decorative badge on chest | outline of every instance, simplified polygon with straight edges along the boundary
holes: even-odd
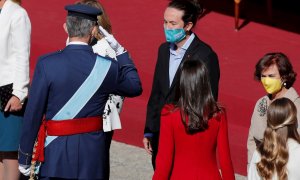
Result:
[[[264,98],[259,102],[258,107],[258,111],[260,116],[265,116],[265,115],[267,111],[267,100],[268,99]]]

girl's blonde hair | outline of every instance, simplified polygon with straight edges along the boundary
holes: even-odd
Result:
[[[258,148],[258,150],[261,155],[261,161],[256,164],[257,168],[260,175],[264,180],[271,180],[274,175],[277,175],[280,180],[287,180],[287,171],[286,166],[289,159],[289,155],[287,145],[287,141],[289,137],[295,140],[300,144],[300,139],[299,135],[297,131],[297,110],[293,102],[286,98],[280,98],[272,102],[268,109],[267,114],[267,127],[264,133],[264,137],[262,143]]]

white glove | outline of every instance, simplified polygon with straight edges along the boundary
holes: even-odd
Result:
[[[114,37],[114,36],[110,34],[101,26],[99,26],[99,29],[101,33],[104,37],[111,47],[116,53],[116,55],[119,55],[123,53],[124,51],[124,47],[122,47],[119,43]]]
[[[23,165],[19,164],[19,170],[23,175],[28,176],[30,175],[30,165]]]

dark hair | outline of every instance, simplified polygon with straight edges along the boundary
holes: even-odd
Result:
[[[280,98],[273,101],[270,105],[267,112],[267,127],[264,133],[264,137],[262,143],[258,148],[258,151],[261,155],[261,161],[256,164],[259,173],[262,178],[267,179],[272,179],[273,175],[277,173],[278,179],[287,179],[287,171],[286,166],[289,159],[289,155],[288,151],[287,142],[288,138],[291,138],[295,140],[300,144],[300,139],[299,135],[297,131],[297,110],[293,102],[287,98]]]
[[[297,75],[294,71],[292,66],[287,56],[284,54],[280,52],[276,52],[272,53],[268,53],[261,58],[257,63],[255,67],[255,71],[254,75],[255,79],[260,81],[261,79],[261,73],[268,68],[273,65],[276,65],[278,69],[280,75],[284,83],[286,83],[285,87],[288,89],[293,86],[294,83],[296,79],[296,75]]]
[[[188,133],[194,133],[206,130],[208,127],[208,120],[216,114],[220,109],[214,99],[211,90],[207,69],[204,63],[198,60],[186,60],[181,66],[180,72],[179,95],[178,106],[181,111],[182,120],[185,126]]]
[[[203,7],[198,0],[172,0],[168,5],[168,7],[171,7],[180,10],[184,12],[182,19],[183,20],[185,25],[189,22],[193,22],[193,26],[194,28],[196,24],[198,19],[200,18],[203,12]]]

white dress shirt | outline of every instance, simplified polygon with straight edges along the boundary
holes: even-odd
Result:
[[[12,93],[16,96],[22,101],[26,98],[28,94],[29,78],[29,61],[30,47],[31,25],[29,18],[26,11],[22,7],[15,3],[10,0],[7,0],[2,8],[0,15],[0,67],[0,86],[6,85],[12,83],[13,83],[13,91]]]
[[[300,163],[300,144],[293,139],[288,139],[287,145],[289,154],[289,157],[287,165],[287,170],[288,180],[299,180],[300,178],[300,169],[299,171]],[[256,149],[251,160],[249,167],[248,176],[248,180],[261,180],[262,178],[260,177],[256,167],[256,164],[261,161],[261,157],[258,151]],[[278,180],[278,178],[276,175],[272,177],[272,180]]]

